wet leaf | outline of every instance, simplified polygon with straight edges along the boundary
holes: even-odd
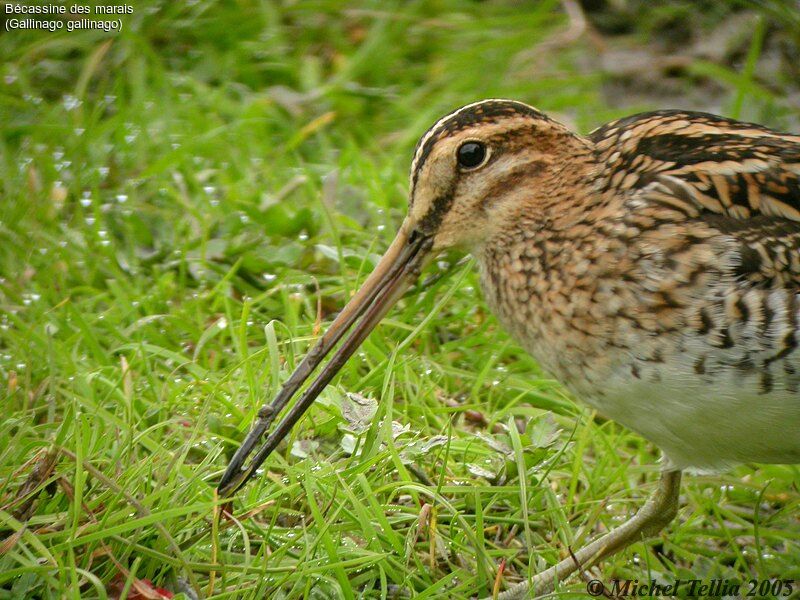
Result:
[[[513,450],[508,444],[502,441],[496,436],[486,434],[482,432],[477,433],[478,438],[485,442],[488,447],[506,456],[513,456]]]
[[[498,474],[480,465],[471,463],[467,465],[467,469],[469,473],[477,477],[480,477],[491,480],[496,478],[497,475]]]
[[[400,436],[411,432],[410,424],[403,425],[397,421],[393,421],[391,425],[392,427],[392,437],[394,441]]]
[[[343,436],[340,442],[341,447],[347,455],[352,455],[356,449],[357,445],[358,438],[353,435],[348,433]]]
[[[376,400],[356,393],[348,393],[341,399],[341,413],[348,425],[342,427],[347,430],[357,434],[365,432],[369,428],[378,409],[378,404]]]
[[[528,425],[526,434],[528,438],[529,443],[532,448],[544,448],[550,446],[558,439],[560,430],[551,414],[547,413],[540,417],[531,421]]]
[[[314,440],[298,440],[293,443],[290,453],[292,456],[303,459],[308,458],[309,455],[316,451],[319,446],[318,442]]]
[[[438,435],[430,438],[417,440],[409,444],[401,451],[400,456],[404,462],[411,462],[420,456],[427,455],[433,449],[447,443],[449,437],[442,435]]]

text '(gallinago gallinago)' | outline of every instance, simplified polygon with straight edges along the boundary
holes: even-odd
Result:
[[[636,115],[605,125],[584,138],[530,106],[510,100],[488,100],[466,106],[441,119],[419,140],[412,164],[408,215],[382,261],[286,383],[274,402],[260,411],[258,421],[235,456],[219,485],[223,494],[231,494],[247,480],[417,275],[427,259],[442,250],[459,246],[473,254],[479,264],[485,298],[502,323],[535,358],[579,398],[660,446],[666,458],[657,492],[631,520],[535,578],[533,591],[541,593],[576,569],[576,562],[587,566],[662,528],[676,513],[681,469],[715,469],[739,462],[800,463],[800,352],[798,345],[800,266],[800,137],[704,113],[664,111]],[[244,462],[279,413],[322,359],[351,328],[346,340],[244,469]],[[529,593],[524,585],[505,593],[508,598]]]

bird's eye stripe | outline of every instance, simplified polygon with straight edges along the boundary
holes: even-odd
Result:
[[[539,122],[544,121],[550,122],[549,117],[535,108],[517,101],[500,99],[488,99],[469,104],[461,107],[449,114],[443,116],[426,131],[416,144],[411,166],[411,189],[415,190],[420,172],[436,144],[445,136],[456,133],[479,123],[491,124],[503,119],[523,115]]]

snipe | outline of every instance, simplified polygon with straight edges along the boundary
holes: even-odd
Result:
[[[504,593],[505,599],[546,592],[582,564],[584,568],[663,528],[676,514],[681,469],[719,469],[738,462],[800,463],[800,355],[798,340],[800,272],[800,137],[705,113],[667,111],[639,114],[607,124],[583,138],[532,107],[510,100],[487,100],[465,106],[438,121],[420,138],[412,164],[408,215],[382,261],[285,384],[272,405],[265,407],[219,483],[222,495],[231,494],[245,483],[416,276],[427,260],[441,250],[459,246],[477,257],[485,298],[502,323],[535,358],[579,398],[658,445],[666,456],[658,491],[631,520],[536,577],[531,591],[525,583]],[[281,411],[319,363],[351,328],[352,332],[244,469],[244,462]]]

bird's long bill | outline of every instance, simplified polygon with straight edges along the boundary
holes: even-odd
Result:
[[[218,485],[220,495],[224,497],[232,494],[245,484],[311,405],[325,387],[388,311],[417,277],[431,248],[431,238],[413,232],[406,221],[375,269],[337,317],[326,332],[289,377],[271,404],[263,406],[259,411],[257,421],[232,459]],[[268,430],[274,420],[325,357],[349,330],[349,336],[267,438],[246,467],[245,461]]]

